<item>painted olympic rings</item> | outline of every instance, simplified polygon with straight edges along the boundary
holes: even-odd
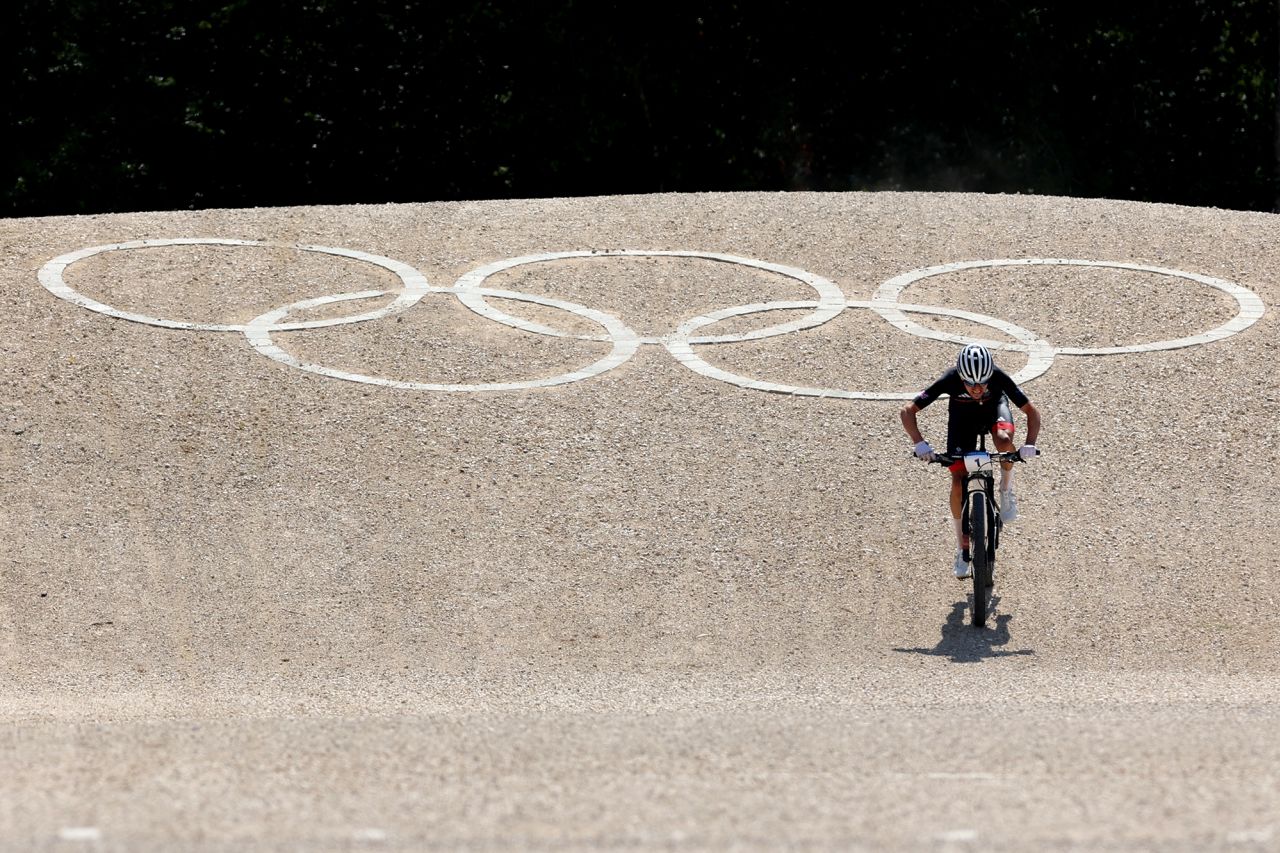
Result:
[[[63,274],[67,267],[95,255],[122,250],[157,247],[202,245],[248,247],[262,247],[275,245],[257,241],[210,238],[178,238],[145,240],[92,247],[63,255],[46,263],[39,272],[40,283],[57,296],[85,308],[114,317],[167,328],[210,331],[246,331],[247,326],[240,324],[217,324],[167,320],[124,311],[105,305],[77,292],[66,283]],[[351,317],[299,322],[278,326],[274,331],[298,330],[325,327],[379,318],[412,306],[427,292],[428,285],[424,276],[414,268],[395,260],[354,250],[319,246],[292,246],[300,251],[320,253],[351,258],[376,265],[392,272],[404,283],[403,289],[392,303],[374,311]]]
[[[1147,352],[1192,346],[1227,337],[1245,329],[1262,316],[1264,311],[1263,301],[1250,290],[1228,281],[1179,270],[1118,262],[1045,258],[971,261],[935,266],[902,274],[882,284],[872,299],[880,304],[878,312],[901,330],[923,337],[958,343],[976,342],[970,339],[935,331],[911,322],[901,312],[895,303],[903,290],[912,283],[930,277],[969,269],[1037,265],[1060,265],[1116,269],[1143,272],[1191,280],[1228,293],[1237,301],[1239,313],[1225,324],[1201,334],[1177,339],[1125,346],[1090,348],[1056,347],[1055,353],[1069,355],[1105,355]],[[1019,350],[1023,346],[993,341],[977,340],[992,349]]]
[[[638,349],[640,342],[635,333],[612,315],[569,302],[509,291],[483,288],[473,288],[467,291],[471,294],[504,298],[549,306],[580,315],[601,325],[607,332],[606,337],[599,339],[613,341],[613,350],[604,358],[582,369],[546,379],[482,384],[447,384],[398,381],[338,370],[299,360],[276,345],[271,337],[271,330],[288,327],[278,322],[290,312],[343,301],[356,300],[388,295],[385,291],[371,291],[320,297],[301,301],[262,315],[249,323],[245,334],[257,351],[281,363],[323,376],[408,390],[441,391],[497,391],[520,390],[564,384],[598,375],[626,362]],[[430,287],[427,292],[460,294],[456,289]]]
[[[111,307],[74,290],[65,282],[64,271],[79,261],[108,252],[167,246],[275,247],[260,241],[213,238],[177,238],[134,241],[86,248],[49,260],[38,273],[39,282],[58,298],[111,317],[168,328],[243,333],[256,351],[288,366],[327,377],[408,390],[462,392],[523,390],[561,385],[599,375],[628,361],[642,345],[661,345],[684,366],[702,376],[749,389],[804,396],[875,400],[911,399],[912,392],[850,390],[781,384],[739,375],[713,366],[693,350],[698,345],[757,340],[820,326],[850,308],[871,310],[900,330],[924,338],[959,344],[979,342],[996,349],[1026,353],[1029,361],[1012,376],[1019,384],[1028,382],[1048,372],[1056,356],[1098,356],[1178,348],[1216,341],[1245,330],[1263,316],[1265,305],[1255,293],[1233,282],[1178,270],[1111,261],[1043,258],[966,261],[914,270],[883,282],[869,301],[847,300],[836,283],[801,269],[737,256],[710,252],[655,250],[575,251],[522,256],[494,262],[465,273],[452,287],[431,286],[421,272],[395,259],[342,248],[299,245],[288,248],[349,258],[377,266],[394,274],[404,286],[396,290],[372,290],[311,298],[269,311],[244,324],[162,319]],[[904,289],[923,278],[970,269],[1059,265],[1112,268],[1195,281],[1233,296],[1239,308],[1237,315],[1223,325],[1194,336],[1126,346],[1089,348],[1055,347],[1033,332],[1009,322],[973,312],[898,302]],[[453,294],[465,307],[481,316],[529,333],[613,344],[609,354],[586,367],[547,378],[474,384],[417,382],[370,376],[303,361],[281,348],[271,336],[276,332],[306,330],[374,320],[415,307],[429,294]],[[616,316],[575,303],[483,286],[493,274],[525,265],[570,259],[619,257],[693,258],[738,265],[773,273],[801,282],[814,290],[817,300],[767,302],[722,309],[686,320],[672,334],[642,338]],[[491,297],[531,303],[572,313],[600,325],[603,335],[576,335],[502,312],[486,300]],[[725,320],[775,310],[809,310],[805,317],[748,332],[718,335],[699,335],[700,330]],[[909,313],[951,317],[986,325],[1012,338],[1015,342],[987,340],[932,330],[907,318]],[[391,296],[395,299],[375,310],[322,320],[287,321],[289,314],[321,306]]]
[[[810,305],[817,310],[807,318],[743,334],[691,339],[693,344],[735,342],[759,339],[821,325],[841,313],[845,304],[844,292],[833,282],[804,270],[726,254],[685,251],[618,250],[595,252],[564,252],[533,255],[499,261],[468,273],[461,277],[455,286],[461,293],[459,300],[477,313],[501,323],[552,336],[568,336],[544,326],[528,324],[489,306],[477,290],[486,279],[497,272],[525,265],[572,258],[656,257],[696,258],[735,264],[773,272],[799,281],[812,287],[819,296],[818,302]],[[668,338],[641,338],[642,343],[651,344],[664,343]],[[589,340],[603,340],[603,338],[579,336]]]
[[[751,389],[796,395],[850,399],[883,400],[913,399],[917,392],[862,391],[794,386],[751,379],[714,367],[695,354],[690,344],[695,340],[688,336],[696,329],[731,317],[752,314],[770,310],[809,308],[815,305],[811,302],[771,302],[725,309],[685,322],[676,338],[665,345],[673,356],[687,367],[702,375]],[[1020,385],[1042,375],[1052,366],[1054,355],[1053,347],[1029,331],[1006,321],[971,312],[920,305],[896,305],[897,310],[959,318],[990,326],[1013,336],[1020,341],[1030,355],[1027,365],[1010,377]],[[850,308],[878,309],[882,303],[851,300],[844,304]]]

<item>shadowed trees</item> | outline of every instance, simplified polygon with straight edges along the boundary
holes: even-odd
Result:
[[[1280,12],[1261,0],[1142,2],[1097,7],[1004,2],[938,4],[907,0],[845,22],[809,4],[554,2],[531,4],[365,0],[112,0],[19,0],[4,31],[8,77],[3,213],[13,215],[186,208],[717,190],[937,189],[1098,196],[1270,210],[1277,199],[1277,69]]]

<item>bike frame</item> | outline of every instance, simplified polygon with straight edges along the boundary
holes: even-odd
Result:
[[[999,463],[1011,463],[1024,461],[1018,452],[988,452],[985,448],[985,435],[981,435],[979,449],[972,451],[966,451],[959,455],[935,454],[933,462],[941,465],[948,466],[961,461],[965,462],[966,470],[963,489],[964,491],[961,517],[965,527],[964,533],[969,533],[968,524],[970,513],[970,505],[975,495],[980,495],[986,502],[988,508],[997,510],[995,516],[998,520],[998,507],[995,501],[994,491],[995,465]]]
[[[999,544],[999,535],[1003,525],[994,494],[994,466],[998,460],[984,450],[967,453],[961,457],[966,464],[961,515],[962,523],[962,533],[972,536],[972,520],[971,504],[976,499],[984,500],[987,508],[986,518],[987,534],[986,541],[991,552],[995,551]]]

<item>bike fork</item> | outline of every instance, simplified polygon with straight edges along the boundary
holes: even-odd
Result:
[[[972,526],[970,517],[971,501],[976,498],[985,502],[987,509],[986,517],[987,521],[986,541],[988,550],[994,552],[998,546],[999,533],[1002,526],[998,507],[989,484],[986,488],[981,484],[973,484],[964,492],[961,511],[961,528],[963,536],[971,539],[971,530]],[[967,563],[973,561],[969,549],[964,549],[963,554]]]

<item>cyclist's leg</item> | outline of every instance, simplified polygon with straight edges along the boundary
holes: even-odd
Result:
[[[997,450],[1004,452],[1011,452],[1015,450],[1013,438],[1015,431],[1015,425],[1007,397],[1002,395],[996,414],[996,421],[991,428],[991,434]],[[1001,466],[1001,477],[999,485],[998,499],[1000,510],[1000,518],[1005,522],[1013,522],[1018,516],[1017,500],[1013,490],[1014,464],[1005,461]]]
[[[971,416],[967,416],[962,412],[953,409],[949,411],[946,448],[949,455],[959,455],[977,448],[979,432],[984,428]],[[961,515],[963,506],[965,469],[963,461],[958,461],[949,467],[952,477],[950,493],[950,506],[958,549],[967,553],[969,547],[968,539],[963,533]]]
[[[1010,452],[1016,449],[1013,440],[1016,427],[1007,396],[1002,396],[997,408],[995,423],[991,426],[990,431],[995,448],[1001,452]],[[1000,491],[1006,491],[1012,487],[1013,463],[1006,462],[1001,464],[1002,471],[1001,480],[999,486]]]
[[[969,546],[968,539],[963,533],[961,518],[961,514],[963,503],[963,491],[964,483],[963,462],[960,462],[961,470],[957,472],[952,465],[951,473],[952,479],[950,493],[950,507],[958,549],[962,551],[967,551]]]
[[[954,463],[951,470],[952,478],[950,494],[950,505],[956,542],[956,552],[953,563],[953,574],[958,579],[969,578],[972,572],[970,565],[972,559],[971,555],[969,537],[964,535],[961,515],[963,504],[964,475],[963,470],[964,462],[959,462],[960,470],[956,472]]]

